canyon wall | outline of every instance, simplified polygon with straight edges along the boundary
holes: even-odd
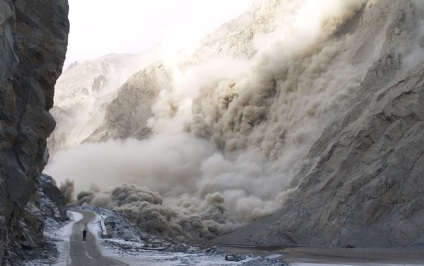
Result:
[[[367,42],[381,38],[381,48],[378,52],[378,60],[369,68],[349,107],[343,114],[327,126],[309,151],[300,171],[296,174],[293,185],[297,189],[277,213],[259,220],[234,233],[215,239],[220,243],[268,245],[306,245],[348,247],[388,247],[419,246],[424,243],[424,199],[422,191],[424,176],[423,120],[424,116],[424,66],[422,62],[422,4],[416,1],[369,1],[367,8],[361,13],[358,22],[349,29],[350,34],[361,34],[374,27],[372,40],[358,38],[364,45],[355,52],[358,59],[365,53],[368,46]]]
[[[13,256],[20,244],[25,242],[34,243],[38,241],[42,232],[42,221],[34,238],[24,233],[24,228],[28,225],[33,208],[26,205],[33,197],[38,187],[39,177],[47,162],[48,153],[46,149],[46,140],[55,127],[55,122],[48,110],[53,107],[54,87],[57,79],[61,73],[67,47],[67,39],[69,30],[68,13],[68,2],[64,0],[39,0],[35,1],[15,0],[0,0],[0,185],[0,262]]]

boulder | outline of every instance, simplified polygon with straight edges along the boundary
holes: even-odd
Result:
[[[67,219],[66,210],[67,212],[66,206],[66,202],[65,198],[63,194],[57,186],[53,178],[45,174],[42,174],[39,185],[42,193],[43,193],[56,205],[59,210],[59,220],[64,221]]]

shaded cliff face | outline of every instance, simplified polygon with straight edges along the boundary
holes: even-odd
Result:
[[[37,188],[37,181],[46,163],[46,140],[55,127],[55,121],[48,111],[53,105],[54,85],[61,72],[67,45],[67,35],[69,30],[67,1],[54,1],[50,0],[30,1],[18,0],[14,1],[2,0],[0,4],[0,139],[0,244],[0,260],[9,254],[7,249],[12,247],[13,243],[19,243],[23,237],[20,222],[27,204]]]

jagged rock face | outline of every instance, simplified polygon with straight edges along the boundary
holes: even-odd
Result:
[[[59,222],[63,222],[67,219],[65,203],[65,199],[62,193],[56,185],[52,177],[42,174],[39,180],[39,187],[31,197],[30,201],[27,204],[20,220],[20,226],[21,230],[20,241],[21,246],[28,248],[33,248],[38,247],[43,236],[44,225],[47,218],[53,219]]]
[[[11,247],[14,241],[19,241],[22,234],[19,223],[23,212],[31,196],[35,192],[37,179],[45,165],[46,140],[55,127],[55,121],[48,111],[53,105],[54,85],[60,74],[65,57],[69,27],[67,16],[68,12],[68,6],[67,1],[54,1],[48,0],[30,1],[18,0],[14,1],[2,0],[0,4],[0,132],[0,235],[0,262],[7,253],[6,249]]]
[[[263,1],[259,0],[254,3],[251,8],[237,18],[223,25],[214,32],[202,39],[193,55],[187,58],[181,58],[179,64],[183,69],[190,65],[208,61],[217,57],[246,58],[252,58],[260,49],[261,43],[256,43],[254,39],[258,35],[271,33],[277,29],[283,24],[287,22],[280,11],[285,8],[285,5],[290,4],[283,0],[269,0]]]
[[[153,55],[145,54],[136,55],[128,54],[111,54],[92,61],[82,62],[75,62],[70,65],[59,78],[55,86],[55,104],[51,111],[51,113],[57,122],[56,128],[48,140],[49,149],[51,153],[64,148],[73,147],[83,142],[88,138],[94,141],[95,138],[90,138],[91,135],[106,134],[93,132],[102,132],[101,127],[105,127],[109,119],[114,119],[110,112],[105,112],[106,108],[117,98],[120,88],[128,78],[131,75],[151,63],[158,59],[152,50]],[[106,133],[111,137],[120,137],[110,133]],[[102,139],[108,137],[96,137]]]
[[[147,137],[151,133],[146,121],[153,116],[151,104],[156,100],[160,91],[168,87],[172,87],[172,75],[170,70],[160,62],[158,62],[132,75],[124,85],[119,89],[118,96],[106,107],[104,123],[98,127],[86,141],[91,142],[95,142],[104,141],[110,139],[118,139],[135,138],[142,139]]]
[[[45,213],[47,212],[50,214],[49,217],[54,217],[56,220],[63,221],[67,219],[66,210],[66,200],[63,194],[56,184],[52,177],[44,174],[43,173],[40,179],[40,183],[39,194],[43,194],[40,197],[44,196],[50,199],[51,202],[53,202],[52,206],[53,210],[47,208],[51,206],[45,206],[41,203],[37,204],[42,208],[46,208]]]
[[[384,37],[384,42],[379,54],[379,59],[369,68],[360,88],[347,111],[327,127],[308,153],[307,158],[294,180],[298,188],[294,194],[276,214],[256,222],[234,233],[216,240],[221,243],[234,243],[270,245],[293,244],[308,245],[372,247],[407,246],[422,244],[424,240],[424,199],[422,191],[424,167],[423,127],[424,111],[424,89],[423,82],[424,66],[417,61],[413,64],[400,55],[406,50],[414,48],[410,40],[419,35],[420,3],[408,1],[374,1],[369,3],[361,16],[361,23],[352,29],[354,34],[365,27],[376,27],[371,31]]]
[[[139,66],[140,57],[132,55],[120,55],[112,54],[93,61],[80,63],[76,62],[69,66],[59,78],[56,85],[55,104],[51,112],[58,124],[55,130],[47,142],[51,153],[59,149],[70,147],[77,145],[92,134],[96,128],[100,126],[104,120],[105,108],[116,96],[116,88],[122,85],[129,75],[137,70]]]

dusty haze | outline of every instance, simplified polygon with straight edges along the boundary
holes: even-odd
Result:
[[[77,198],[82,202],[119,209],[145,230],[165,235],[187,239],[210,238],[229,231],[239,226],[276,211],[299,183],[293,178],[307,152],[326,126],[346,109],[361,83],[367,69],[374,61],[373,52],[369,51],[362,57],[354,36],[343,35],[347,23],[355,23],[355,15],[372,5],[374,1],[356,0],[339,1],[335,0],[318,1],[312,0],[282,1],[284,0],[256,1],[243,19],[255,35],[245,41],[246,53],[236,54],[217,52],[198,60],[192,56],[203,47],[162,60],[172,76],[172,82],[158,91],[158,95],[149,107],[153,115],[145,121],[151,131],[149,138],[141,139],[108,140],[98,143],[82,143],[90,134],[65,137],[69,147],[54,152],[45,171],[62,182],[66,179],[74,180],[77,192],[86,191]],[[407,55],[423,55],[418,47],[416,51],[405,50],[404,65],[409,65]],[[358,49],[354,51],[344,49],[350,45]],[[376,46],[368,49],[378,51],[381,47]]]

